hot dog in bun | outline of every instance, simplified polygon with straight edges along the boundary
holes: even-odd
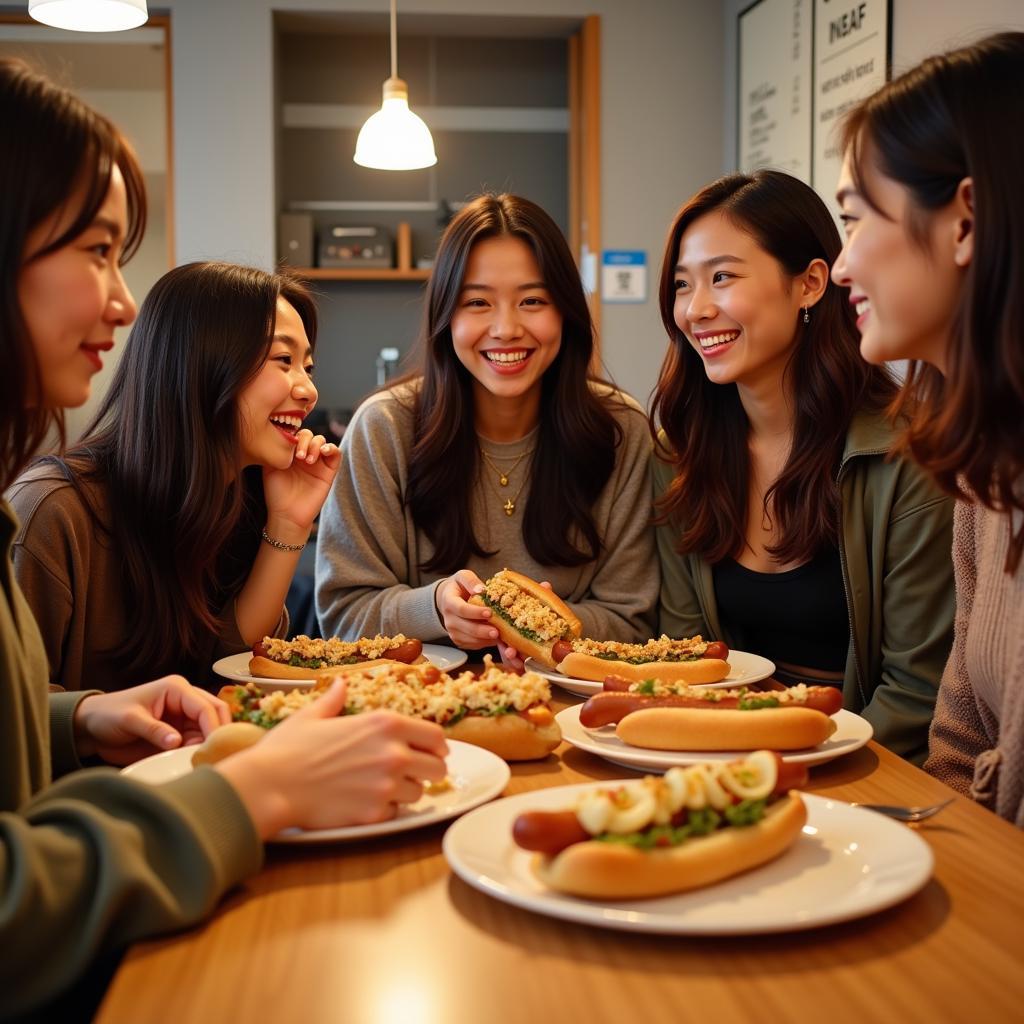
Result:
[[[685,639],[673,639],[664,635],[641,644],[576,639],[555,641],[552,652],[559,671],[572,678],[599,681],[612,674],[635,682],[650,678],[694,684],[718,682],[729,675],[728,648],[723,642],[705,642],[700,635]]]
[[[513,826],[513,839],[520,847],[538,853],[532,869],[543,883],[560,892],[599,900],[656,897],[706,886],[761,865],[780,855],[796,840],[807,819],[805,805],[793,787],[807,784],[806,766],[785,764],[774,752],[760,750],[739,761],[672,768],[661,777],[651,777],[587,791],[573,808],[556,812],[530,812],[519,816]]]
[[[832,716],[842,707],[841,693],[833,687],[799,685],[783,690],[755,693],[743,688],[732,690],[704,690],[652,680],[630,685],[628,690],[616,689],[616,680],[608,680],[605,691],[590,698],[580,709],[580,724],[592,729],[615,724],[617,737],[630,745],[659,750],[706,751],[754,750],[764,747],[776,750],[796,750],[818,746],[837,730]]]
[[[570,640],[579,636],[582,630],[580,621],[564,601],[551,591],[528,577],[508,569],[503,569],[486,581],[483,593],[470,598],[469,603],[489,608],[493,614],[491,621],[503,642],[549,669],[555,668],[556,662],[552,654],[552,645],[559,640]]]
[[[337,638],[314,639],[301,635],[289,641],[268,637],[253,647],[253,656],[249,662],[249,673],[255,677],[285,679],[316,679],[322,677],[333,678],[335,669],[391,661],[412,663],[422,659],[422,642],[400,634],[393,637],[378,636],[350,641],[344,641]]]
[[[530,760],[545,757],[561,742],[561,732],[549,706],[550,690],[546,680],[531,672],[521,676],[496,667],[488,661],[480,677],[468,672],[452,677],[431,666],[386,665],[364,670],[347,670],[344,674],[347,687],[345,715],[378,710],[388,710],[435,722],[443,727],[446,737],[483,747],[509,761]],[[322,679],[311,690],[264,693],[256,683],[223,687],[219,695],[228,704],[234,719],[269,728],[318,697],[331,682]]]

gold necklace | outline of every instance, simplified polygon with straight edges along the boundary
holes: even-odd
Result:
[[[480,447],[480,454],[494,472],[497,473],[501,487],[508,487],[511,474],[525,457],[533,452],[533,446],[518,455],[512,465],[507,472],[500,470],[494,463],[489,455]]]
[[[518,465],[526,455],[532,453],[533,447],[518,456],[506,475],[495,467],[486,454],[480,449],[481,454],[488,463],[499,475],[499,481],[502,487],[506,487],[510,481],[508,476]],[[502,507],[506,515],[510,517],[514,514],[519,497],[525,486],[528,477],[524,476],[523,481],[513,496],[506,499]],[[488,477],[487,482],[500,501],[503,495]]]

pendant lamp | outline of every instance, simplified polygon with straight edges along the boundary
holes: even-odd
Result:
[[[49,26],[73,31],[100,32],[120,31],[139,27],[148,20],[147,0],[29,0],[28,13],[34,19]]]
[[[390,15],[391,76],[383,83],[383,100],[381,109],[370,116],[361,129],[357,139],[354,161],[361,166],[385,170],[409,170],[433,166],[437,161],[431,134],[424,121],[409,109],[407,83],[397,76],[396,0],[391,0]]]

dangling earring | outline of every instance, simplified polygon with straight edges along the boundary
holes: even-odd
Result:
[[[805,325],[810,323],[809,309],[805,306],[803,309],[803,322]]]

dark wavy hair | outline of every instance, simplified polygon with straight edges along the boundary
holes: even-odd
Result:
[[[258,549],[266,512],[259,466],[240,473],[241,426],[237,396],[260,370],[271,348],[278,297],[286,299],[299,313],[311,345],[316,342],[316,307],[306,287],[287,275],[219,262],[201,262],[179,266],[157,281],[143,302],[106,396],[84,438],[58,463],[89,503],[86,482],[95,481],[105,488],[110,515],[104,524],[93,510],[98,525],[110,533],[120,556],[128,631],[119,649],[109,653],[126,674],[187,662],[200,636],[217,630],[215,612],[244,584]]]
[[[652,399],[653,412],[665,435],[655,448],[659,457],[674,466],[675,478],[657,505],[659,520],[680,526],[679,552],[696,552],[713,564],[743,550],[747,522],[749,463],[749,423],[735,384],[719,385],[708,380],[701,358],[674,320],[675,270],[682,235],[698,218],[715,211],[725,216],[777,261],[784,275],[801,275],[816,258],[831,266],[841,249],[837,228],[822,200],[808,185],[780,171],[761,170],[722,177],[697,193],[679,211],[669,231],[660,277],[659,302],[670,344]],[[810,560],[822,545],[838,540],[839,491],[835,477],[852,417],[859,408],[884,409],[897,390],[887,370],[866,365],[859,355],[859,337],[846,293],[829,281],[807,324],[795,323],[792,349],[785,372],[795,407],[794,442],[785,466],[764,497],[765,514],[776,524],[778,543],[768,550],[780,563]]]
[[[1024,166],[1024,33],[1007,31],[965,48],[931,58],[886,85],[850,112],[843,124],[843,148],[850,154],[854,180],[865,201],[884,217],[864,178],[865,163],[907,188],[911,198],[907,227],[911,238],[924,248],[929,214],[951,203],[963,178],[973,178],[974,249],[950,331],[946,373],[918,361],[912,362],[896,408],[914,407],[902,444],[947,493],[1008,513],[1024,510],[1024,201],[1020,185]],[[1023,524],[1012,535],[1004,570],[1015,573],[1024,552]]]
[[[455,355],[451,329],[472,247],[483,239],[506,236],[522,239],[535,256],[544,284],[563,319],[560,351],[542,378],[539,434],[531,466],[531,484],[523,522],[523,538],[530,555],[542,565],[576,566],[597,558],[603,544],[590,511],[614,470],[616,448],[622,443],[622,431],[610,410],[611,402],[594,393],[590,368],[594,355],[594,330],[580,278],[564,236],[547,213],[528,199],[508,194],[486,194],[467,204],[451,222],[441,240],[427,290],[425,320],[418,351],[419,368],[410,378],[420,380],[414,406],[414,436],[406,501],[416,524],[431,541],[435,552],[420,568],[447,574],[465,565],[470,556],[488,557],[472,529],[471,497],[480,461],[471,375]]]
[[[15,58],[0,58],[0,123],[5,137],[0,150],[0,360],[5,370],[0,376],[0,492],[8,487],[55,424],[63,444],[63,410],[46,408],[37,358],[18,299],[18,280],[22,267],[67,245],[89,227],[106,198],[114,166],[120,168],[127,190],[128,229],[121,258],[123,264],[135,253],[144,232],[146,213],[143,173],[131,148],[113,124],[70,93]],[[32,231],[67,205],[74,198],[80,205],[67,229],[36,252],[26,253],[27,240]]]

